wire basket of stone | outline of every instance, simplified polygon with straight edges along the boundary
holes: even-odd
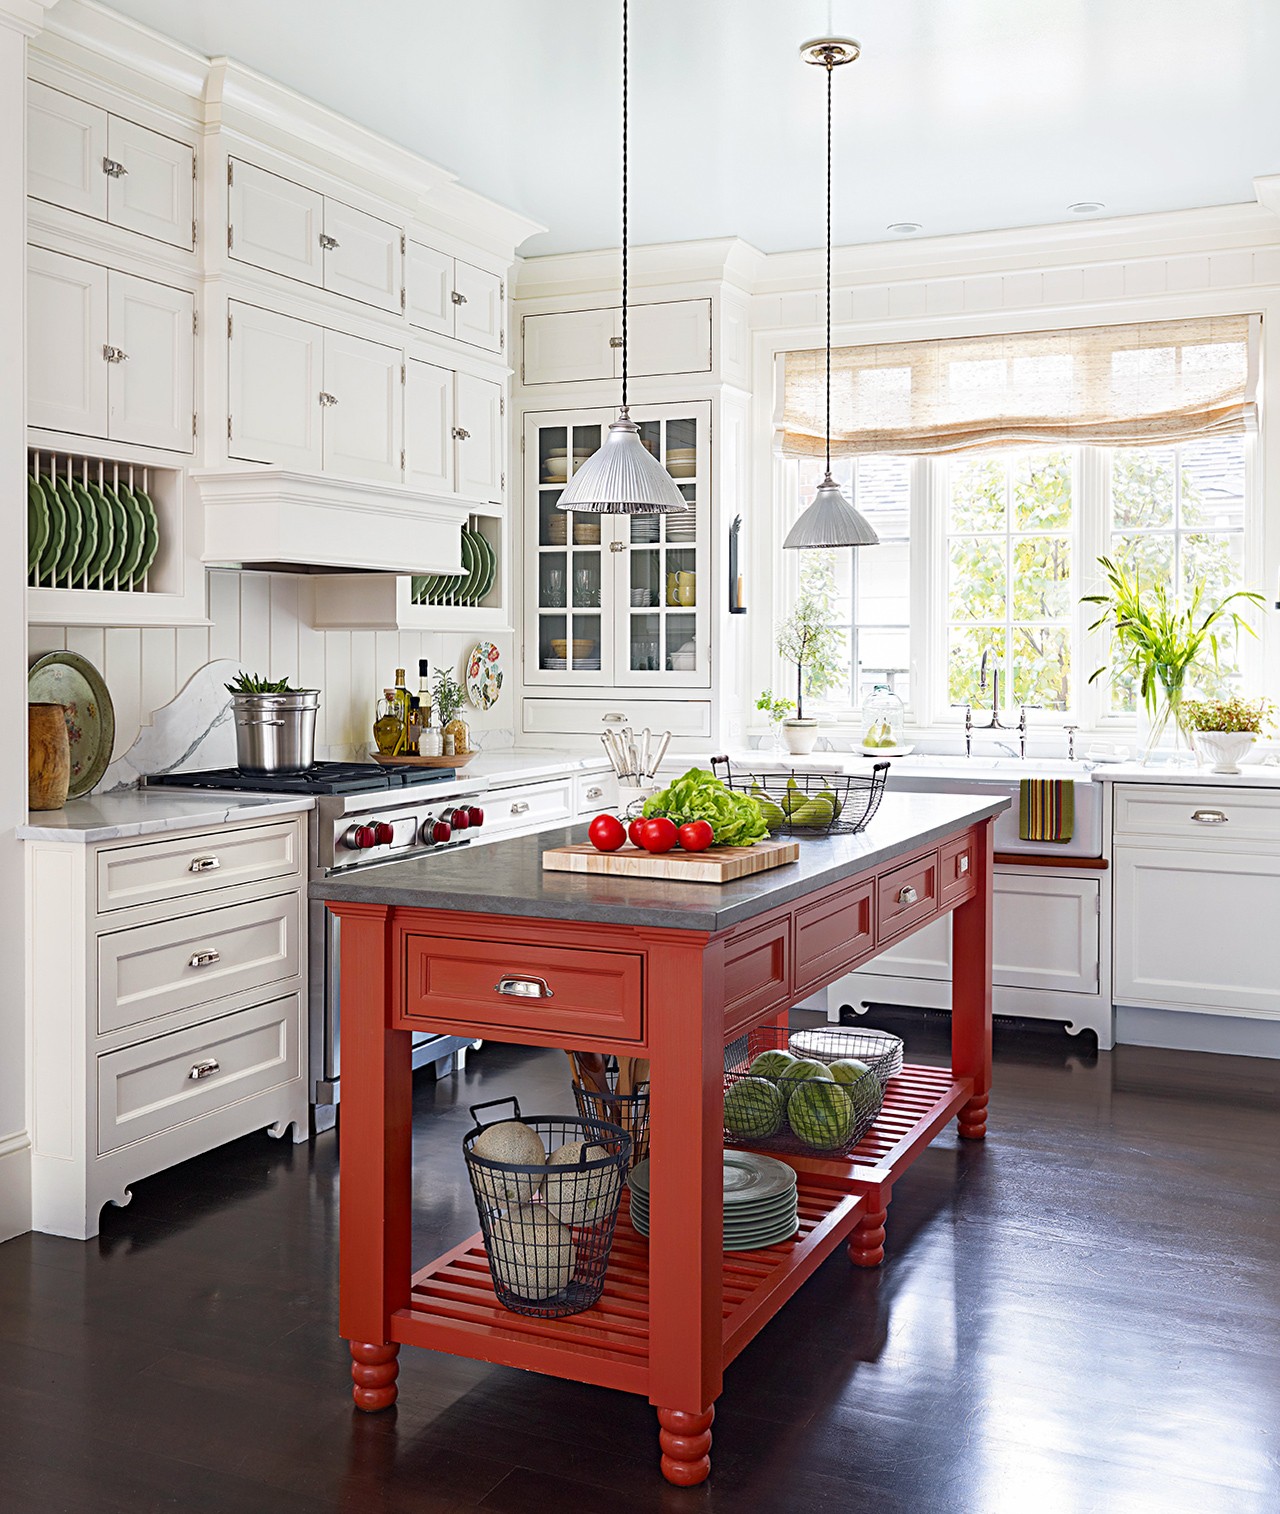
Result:
[[[507,1098],[471,1106],[475,1126],[463,1139],[463,1150],[497,1298],[509,1311],[548,1319],[578,1313],[594,1304],[602,1293],[631,1146],[630,1137],[620,1126],[591,1118],[562,1115],[523,1116],[517,1099]],[[499,1107],[508,1111],[502,1118],[491,1116]]]
[[[869,775],[804,770],[786,771],[758,771],[744,768],[722,756],[711,759],[712,772],[731,790],[748,794],[758,801],[771,834],[796,836],[853,835],[863,830],[876,813],[882,799],[890,766],[889,762],[877,762]]]
[[[790,1049],[787,1029],[763,1025],[730,1043],[725,1054],[723,1126],[727,1144],[815,1155],[848,1153],[866,1136],[881,1110],[884,1087],[863,1061],[842,1058],[829,1063],[797,1055]]]
[[[606,1056],[599,1053],[567,1052],[572,1072],[573,1091],[579,1114],[584,1117],[620,1126],[631,1138],[630,1168],[634,1167],[647,1158],[649,1146],[649,1059],[626,1056]]]
[[[902,1071],[904,1056],[904,1044],[901,1038],[888,1032],[868,1027],[823,1027],[792,1032],[787,1047],[797,1057],[819,1061],[829,1066],[851,1060],[864,1064],[884,1086]]]

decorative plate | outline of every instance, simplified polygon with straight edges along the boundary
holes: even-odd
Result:
[[[103,579],[114,586],[115,576],[129,547],[129,535],[128,531],[129,517],[124,505],[110,487],[104,487],[92,482],[89,486],[91,495],[100,496],[111,517],[113,528],[111,549],[103,566]]]
[[[97,579],[105,583],[109,576],[111,565],[117,554],[117,523],[116,508],[108,499],[96,482],[89,480],[84,486],[96,510],[99,520],[99,548],[95,560],[90,565],[89,572],[91,579]],[[123,510],[119,517],[123,521]],[[123,549],[123,541],[118,548]]]
[[[33,580],[37,578],[40,562],[49,540],[50,526],[48,506],[37,478],[28,475],[28,574]]]
[[[134,571],[134,587],[138,588],[155,561],[159,544],[159,529],[157,513],[153,504],[148,495],[141,489],[133,488],[132,493],[141,510],[143,519],[143,549],[137,566]]]
[[[81,526],[81,544],[71,571],[72,582],[78,585],[84,582],[92,562],[97,558],[100,524],[96,506],[79,481],[72,479],[69,484],[72,495],[76,502]]]
[[[120,588],[130,588],[142,556],[145,545],[144,515],[140,505],[126,483],[120,481],[114,487],[114,491],[126,514],[126,548],[117,570]]]
[[[55,569],[61,555],[67,531],[66,512],[58,492],[49,479],[40,480],[49,518],[49,531],[38,568],[38,575],[42,584],[52,583]]]
[[[482,568],[480,580],[476,590],[474,602],[478,604],[490,592],[496,572],[496,554],[486,538],[481,533],[475,532],[475,540],[482,559]]]
[[[468,659],[466,675],[466,690],[472,705],[479,709],[488,710],[496,704],[503,684],[503,675],[500,659],[500,650],[491,642],[481,642],[474,647]]]
[[[66,529],[62,552],[55,569],[55,577],[59,583],[65,584],[79,555],[82,537],[81,510],[68,481],[64,477],[52,481],[63,509]]]
[[[70,747],[70,769],[69,798],[88,794],[101,779],[111,759],[115,736],[114,710],[108,690],[98,670],[84,658],[72,652],[54,652],[37,659],[28,673],[28,702],[60,704],[64,707]]]

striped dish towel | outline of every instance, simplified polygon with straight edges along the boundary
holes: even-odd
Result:
[[[1074,824],[1074,785],[1072,781],[1059,779],[1021,779],[1020,784],[1019,809],[1019,838],[1025,841],[1067,843],[1072,839]]]

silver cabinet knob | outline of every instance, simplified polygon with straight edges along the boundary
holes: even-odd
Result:
[[[198,969],[213,965],[220,961],[220,953],[215,949],[205,949],[193,953],[189,959],[188,966],[194,969]]]
[[[527,813],[530,807],[528,802],[524,801],[516,801],[511,804],[510,809],[510,814],[514,816],[521,815]]]
[[[323,250],[333,250],[338,248],[340,244],[336,239],[326,233],[321,233],[319,237],[319,244]]]
[[[337,397],[325,391],[321,391],[319,395],[319,402],[322,407],[330,407],[335,406],[339,403]]]
[[[908,906],[913,905],[918,902],[918,894],[915,888],[907,884],[898,892],[897,901],[900,905]]]
[[[1214,809],[1196,809],[1191,816],[1192,821],[1199,824],[1212,825],[1218,825],[1228,823],[1228,817],[1223,811]]]
[[[189,1071],[188,1080],[198,1081],[217,1073],[220,1069],[220,1063],[215,1058],[208,1058],[194,1064]]]
[[[102,162],[102,172],[110,178],[118,179],[128,174],[128,169],[120,162],[104,155]]]
[[[189,865],[189,872],[193,874],[200,874],[218,870],[220,866],[220,859],[215,855],[193,857]]]
[[[496,984],[496,992],[506,996],[535,999],[550,999],[555,995],[543,978],[532,977],[504,977]]]

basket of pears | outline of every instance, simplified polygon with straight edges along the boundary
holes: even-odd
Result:
[[[810,837],[840,834],[849,835],[862,831],[875,814],[883,794],[890,763],[877,762],[869,775],[804,770],[767,772],[746,769],[724,757],[712,759],[713,773],[729,788],[755,798],[771,834]]]

